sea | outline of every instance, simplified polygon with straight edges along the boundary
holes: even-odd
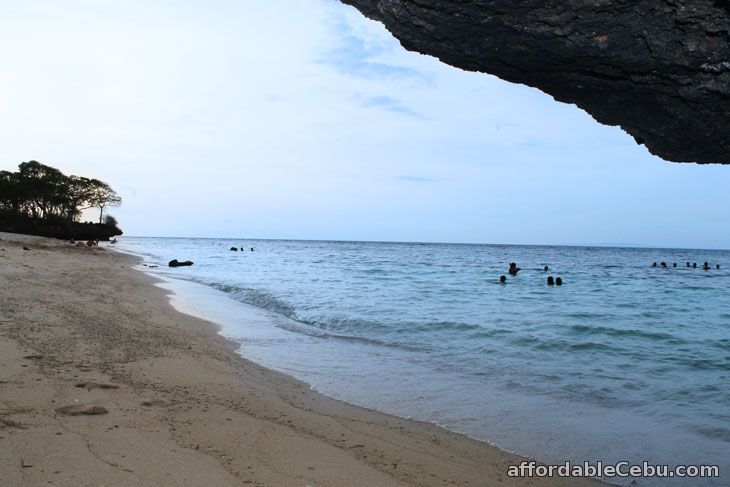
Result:
[[[219,324],[222,334],[239,344],[241,356],[301,380],[325,395],[382,412],[433,423],[541,461],[560,464],[566,461],[674,465],[719,465],[720,479],[612,479],[619,485],[730,485],[730,251],[714,250],[411,243],[122,237],[116,248],[144,257],[140,268],[162,279],[176,308]],[[173,259],[194,261],[191,267],[169,268],[166,263]],[[547,286],[547,276],[561,277],[563,286]],[[510,261],[522,268],[516,276],[507,275]]]

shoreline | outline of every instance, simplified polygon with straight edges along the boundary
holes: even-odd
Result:
[[[216,485],[488,485],[607,485],[590,479],[524,479],[507,477],[507,465],[519,463],[524,458],[432,424],[404,419],[346,403],[318,393],[300,380],[256,364],[237,353],[238,345],[219,334],[219,325],[177,311],[170,302],[170,293],[153,284],[161,280],[134,268],[140,258],[103,248],[77,249],[62,243],[2,233],[0,242],[3,280],[10,284],[5,290],[0,321],[0,408],[0,463],[8,472],[9,485],[130,484],[197,485],[201,479]],[[78,404],[104,407],[109,413],[101,415],[64,416],[57,408]],[[104,390],[99,384],[118,386]]]
[[[240,342],[226,334],[227,328],[223,323],[228,321],[220,316],[216,318],[208,314],[209,308],[204,311],[191,307],[191,290],[182,288],[196,288],[207,294],[214,295],[217,300],[231,300],[230,306],[252,308],[257,313],[266,314],[270,311],[233,300],[222,291],[210,288],[200,283],[179,278],[169,277],[163,277],[145,269],[140,269],[137,265],[136,270],[150,277],[155,281],[154,285],[168,292],[167,297],[171,306],[178,312],[203,321],[210,326],[215,327],[217,334],[231,344],[236,355],[245,361],[250,362],[273,373],[302,384],[314,393],[331,400],[374,413],[423,424],[440,428],[450,433],[464,436],[479,443],[483,443],[505,453],[517,455],[524,458],[530,458],[529,455],[514,451],[465,432],[452,429],[447,425],[411,417],[395,412],[389,412],[366,405],[340,398],[316,387],[305,379],[299,378],[287,372],[261,362],[247,354],[244,349],[245,342]],[[114,249],[118,252],[136,257],[144,258],[132,253]],[[247,318],[237,318],[236,321],[247,321]]]

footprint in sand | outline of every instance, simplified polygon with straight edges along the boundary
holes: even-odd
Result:
[[[150,407],[165,407],[169,405],[169,403],[165,401],[158,399],[155,399],[151,400],[146,400],[141,403],[143,406]]]
[[[113,389],[119,389],[119,386],[117,385],[105,383],[91,382],[83,382],[75,384],[75,387],[79,388],[92,389],[102,389],[106,390]]]
[[[9,428],[24,429],[28,429],[26,426],[19,422],[9,419],[0,417],[0,428],[5,427]]]
[[[63,416],[97,415],[107,414],[109,411],[105,408],[101,406],[95,405],[71,405],[69,406],[61,407],[56,410],[57,413]]]

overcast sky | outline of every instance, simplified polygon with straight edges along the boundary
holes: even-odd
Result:
[[[35,159],[68,173],[100,178],[110,183],[124,197],[123,207],[111,210],[128,235],[571,244],[625,243],[683,247],[730,248],[730,167],[669,163],[652,156],[618,128],[599,126],[587,113],[530,88],[509,84],[487,75],[462,72],[428,57],[405,51],[384,28],[333,0],[224,1],[0,0],[0,169],[15,169],[20,162]]]

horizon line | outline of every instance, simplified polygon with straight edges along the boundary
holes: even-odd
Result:
[[[170,239],[227,240],[272,241],[317,242],[344,243],[370,243],[393,244],[434,245],[508,246],[523,247],[541,247],[592,248],[637,249],[660,250],[689,250],[726,251],[730,250],[725,248],[680,247],[656,246],[650,244],[630,243],[570,243],[556,244],[542,243],[538,244],[534,243],[503,243],[469,242],[421,241],[393,240],[361,240],[314,238],[272,238],[250,237],[201,237],[179,236],[158,236],[122,235],[117,238],[147,238]]]

